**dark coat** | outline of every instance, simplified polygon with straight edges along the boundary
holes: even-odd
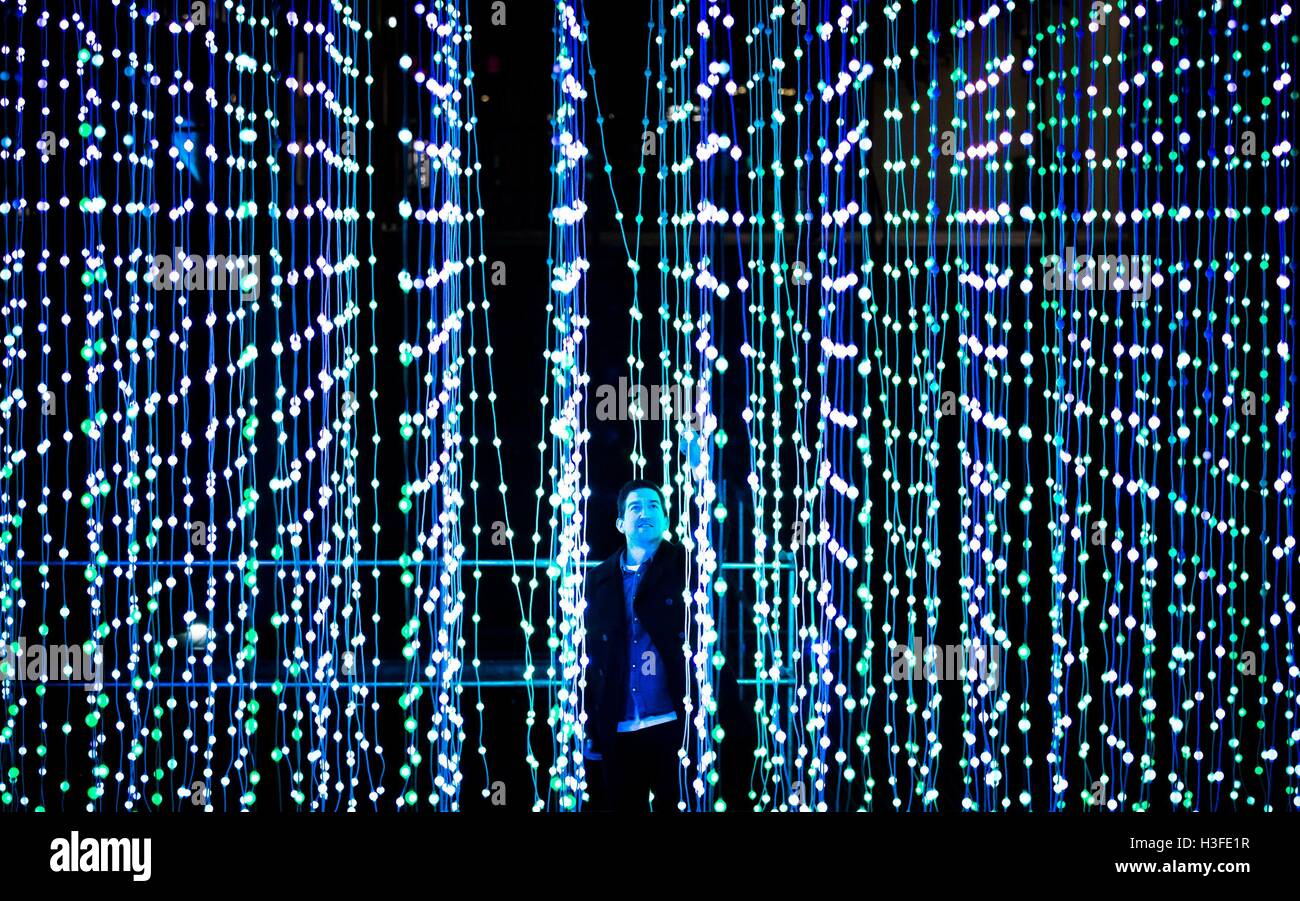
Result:
[[[586,642],[588,661],[585,703],[593,749],[602,755],[611,749],[617,725],[625,713],[629,671],[627,649],[629,624],[626,615],[620,552],[603,561],[587,579]],[[653,556],[639,584],[634,602],[636,615],[665,663],[665,674],[669,695],[680,720],[686,721],[681,698],[685,692],[685,678],[680,661],[680,648],[685,638],[684,623],[685,551],[680,545],[664,540]]]
[[[586,587],[586,651],[588,659],[586,674],[585,707],[588,718],[586,730],[592,749],[603,756],[611,752],[618,722],[624,718],[629,674],[627,654],[629,624],[626,615],[620,551],[604,561],[588,576]],[[686,556],[683,546],[666,540],[657,549],[641,579],[634,600],[635,613],[664,661],[669,695],[681,726],[688,723],[682,703],[687,678],[680,651],[686,638],[683,594],[686,584]],[[720,773],[729,784],[728,775],[745,783],[747,774],[738,755],[728,768],[728,759],[742,750],[746,733],[752,732],[752,718],[744,717],[735,673],[738,661],[729,658],[720,672],[715,670],[715,693],[719,704],[717,721],[729,734],[723,745],[733,754],[723,754],[719,759]],[[729,805],[741,800],[728,798]]]

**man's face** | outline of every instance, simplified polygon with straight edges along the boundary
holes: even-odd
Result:
[[[621,515],[616,524],[619,531],[624,534],[629,545],[644,546],[652,545],[661,539],[667,525],[666,515],[657,493],[650,489],[636,489],[628,495]]]

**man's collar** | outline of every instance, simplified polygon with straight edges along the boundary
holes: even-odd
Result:
[[[654,558],[665,542],[662,539],[651,552],[643,559],[634,572],[641,572]],[[620,553],[620,570],[629,571],[627,551],[626,545]]]

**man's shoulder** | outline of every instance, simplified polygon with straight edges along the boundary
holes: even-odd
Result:
[[[661,549],[666,555],[675,559],[682,558],[685,556],[685,549],[683,545],[673,540],[665,539],[662,543]]]
[[[592,569],[589,581],[601,580],[615,574],[619,573],[622,551],[620,550],[603,560]]]
[[[673,566],[681,565],[684,561],[685,553],[685,548],[680,544],[671,540],[665,539],[660,545],[656,552],[655,557],[656,561],[660,561]]]
[[[592,582],[615,576],[621,576],[621,565],[624,551],[620,549],[602,561],[593,568],[589,577]],[[654,563],[659,564],[666,562],[679,563],[684,553],[684,548],[679,544],[670,540],[664,540],[655,552]]]

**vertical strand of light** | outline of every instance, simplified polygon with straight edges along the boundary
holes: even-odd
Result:
[[[1088,347],[1092,320],[1084,321],[1072,307],[1070,295],[1044,296],[1042,302],[1044,366],[1051,392],[1046,398],[1044,421],[1049,431],[1042,436],[1049,449],[1044,485],[1048,492],[1051,598],[1048,616],[1052,637],[1048,701],[1052,712],[1045,767],[1052,785],[1060,784],[1067,759],[1068,707],[1076,646],[1082,670],[1079,699],[1086,697],[1088,652],[1085,612],[1091,603],[1087,590],[1070,589],[1071,584],[1083,584],[1091,555],[1085,535],[1092,511],[1087,482],[1076,479],[1091,457],[1086,427],[1075,430],[1079,413],[1090,409],[1091,383],[1076,356],[1078,347]],[[1038,165],[1038,183],[1043,201],[1060,196],[1058,184],[1064,179],[1052,160],[1051,174],[1040,164],[1038,154],[1050,155],[1065,126],[1057,114],[1057,99],[1052,96],[1041,113],[1034,99],[1029,101],[1029,166]],[[1055,208],[1048,225],[1030,208],[1030,224],[1041,251],[1062,245],[1063,220]],[[1019,66],[1027,80],[1043,83],[1036,72],[1042,35],[1039,31]],[[1027,697],[1020,707],[1019,729],[1028,742],[1033,727]],[[1026,266],[1020,288],[1032,298],[1035,294],[1035,268]],[[1034,809],[1033,785],[1028,781],[1019,798],[1023,807]],[[1041,266],[1047,259],[1043,251],[1036,262]],[[1082,718],[1088,714],[1086,702],[1079,711]],[[1067,532],[1065,526],[1074,519],[1076,524]],[[1074,640],[1076,624],[1079,630],[1077,646]],[[1042,92],[1031,90],[1030,97],[1038,97]],[[1082,462],[1070,465],[1076,454]],[[1072,494],[1077,498],[1072,507],[1069,500]],[[1042,134],[1050,124],[1051,134]]]
[[[962,417],[961,439],[963,528],[963,648],[969,652],[988,635],[999,641],[1006,622],[1008,552],[1011,537],[1006,504],[1013,485],[1010,463],[1009,386],[1012,377],[1004,371],[1011,341],[1007,294],[1010,275],[1001,265],[998,229],[1010,215],[1001,168],[981,161],[999,150],[999,121],[991,114],[1005,89],[997,65],[1001,7],[994,7],[956,25],[959,86],[955,99],[961,112],[965,163],[955,176],[959,251],[954,261],[958,271],[959,351]],[[1003,700],[990,698],[987,690],[969,698],[970,705],[963,712],[963,809],[990,810],[999,805],[1005,773],[999,722]]]
[[[104,256],[103,215],[108,203],[102,193],[100,156],[95,150],[103,116],[99,74],[103,49],[96,33],[96,10],[89,9],[85,19],[74,12],[72,21],[77,33],[77,76],[81,93],[77,117],[82,152],[79,207],[82,229],[80,284],[88,329],[81,356],[86,368],[81,380],[86,386],[88,415],[81,427],[87,438],[82,506],[87,510],[84,538],[89,552],[83,573],[89,617],[87,643],[108,633],[106,597],[116,586],[107,587],[102,567],[110,560],[109,550],[116,550],[115,534],[106,537],[105,521],[109,515],[105,499],[114,489],[109,481],[107,455],[114,447],[105,437],[109,415],[104,406],[114,406],[112,398],[105,397],[109,330],[117,325],[106,307],[112,303],[113,289],[107,285],[108,272]],[[85,724],[90,731],[91,745],[88,755],[92,779],[87,791],[87,811],[94,811],[106,792],[108,769],[104,754],[110,726],[103,721],[108,694],[91,691],[85,697]]]
[[[25,413],[30,407],[41,415],[51,395],[42,377],[34,396],[27,396],[23,386],[28,354],[24,330],[28,319],[23,231],[34,226],[35,205],[25,197],[24,164],[33,149],[23,139],[28,51],[22,40],[29,12],[24,4],[0,9],[5,27],[0,45],[0,302],[4,336],[3,375],[0,379],[0,522],[0,642],[9,647],[24,633],[27,603],[21,570],[25,553],[18,536],[27,508],[26,476]],[[17,669],[7,660],[0,667],[0,697],[6,741],[0,748],[0,804],[29,806],[30,798],[23,792],[27,731],[15,713],[31,702],[20,686],[11,681]],[[44,748],[44,726],[39,747]],[[43,328],[36,334],[44,341]]]
[[[881,125],[879,146],[885,157],[881,209],[883,241],[879,272],[873,267],[869,275],[870,301],[864,308],[864,341],[875,362],[864,373],[867,384],[864,390],[874,396],[880,415],[878,452],[883,458],[880,476],[882,512],[879,535],[867,535],[873,547],[877,541],[884,545],[880,591],[884,602],[882,627],[883,643],[891,661],[901,654],[910,666],[915,631],[915,597],[911,596],[910,610],[902,612],[897,608],[902,582],[899,545],[904,531],[900,521],[905,512],[899,507],[898,489],[900,482],[894,412],[898,409],[897,351],[891,333],[898,322],[899,249],[906,245],[899,233],[903,229],[907,210],[903,173],[907,170],[902,160],[901,114],[896,105],[901,97],[897,3],[882,9],[884,19],[882,41],[883,125]],[[912,680],[905,680],[902,718],[899,716],[900,692],[892,673],[884,683],[889,687],[882,731],[888,743],[889,778],[893,806],[899,809],[906,802],[909,810],[916,792],[914,784],[917,748],[914,741],[913,715],[922,705],[928,709],[928,698],[934,696],[934,687],[929,683],[919,689]],[[900,789],[899,754],[905,749],[911,757],[906,777],[913,781]],[[916,691],[928,692],[927,703],[917,704]]]
[[[40,72],[37,81],[40,92],[40,129],[42,143],[39,148],[39,192],[36,204],[42,247],[41,256],[37,266],[39,287],[41,352],[39,389],[42,394],[42,405],[48,402],[68,404],[67,381],[58,392],[51,383],[52,376],[50,358],[53,348],[50,288],[51,194],[49,172],[51,158],[61,149],[66,149],[67,139],[51,131],[50,82],[50,12],[42,8],[36,22],[40,35]],[[52,423],[49,417],[42,416],[37,447],[41,474],[41,495],[37,508],[40,519],[39,551],[40,605],[38,632],[49,635],[48,614],[50,604],[52,539],[50,519]],[[46,810],[47,761],[49,745],[47,698],[42,686],[36,690],[37,697],[36,712],[40,719],[40,739],[37,748],[39,786],[36,811]]]
[[[649,128],[650,92],[652,73],[650,63],[655,45],[662,47],[662,40],[655,40],[655,22],[652,18],[647,25],[649,36],[647,40],[641,145],[641,158],[637,170],[637,197],[633,237],[629,242],[625,217],[614,188],[613,173],[605,141],[604,116],[600,105],[596,65],[592,59],[589,69],[592,97],[595,104],[597,129],[607,181],[615,211],[614,216],[627,259],[626,265],[631,274],[632,295],[629,307],[629,354],[627,358],[629,395],[638,398],[642,392],[644,367],[643,348],[644,321],[639,290],[640,278],[641,231],[644,223],[643,206],[647,157],[657,157],[664,130],[662,120],[653,131]],[[643,419],[632,417],[633,441],[629,458],[634,479],[643,477],[645,464]],[[662,94],[664,84],[660,79],[657,90]],[[651,0],[652,12],[655,0]]]
[[[916,353],[916,280],[921,270],[913,256],[916,247],[918,138],[915,68],[919,49],[904,29],[916,24],[897,3],[884,8],[883,67],[884,86],[882,140],[884,183],[882,214],[883,255],[878,275],[872,266],[870,301],[864,311],[866,342],[875,361],[866,371],[869,392],[874,389],[880,417],[876,430],[882,462],[880,490],[884,507],[879,536],[867,540],[886,544],[880,590],[886,597],[882,629],[890,674],[882,679],[889,688],[883,731],[889,742],[889,780],[894,808],[930,805],[931,774],[937,770],[939,747],[937,740],[938,714],[942,693],[936,679],[916,677],[925,672],[925,656],[938,624],[938,598],[928,595],[926,566],[918,567],[924,529],[918,524],[931,503],[925,496],[926,477],[923,445],[915,439],[917,424],[923,424],[926,388],[918,376],[925,365]],[[904,442],[902,426],[913,428]],[[900,760],[906,764],[906,775],[900,775]]]
[[[1078,491],[1072,514],[1086,527],[1092,510],[1087,481],[1078,478],[1091,458],[1088,429],[1081,427],[1073,434],[1079,413],[1091,411],[1093,384],[1077,358],[1077,349],[1090,347],[1094,317],[1084,319],[1073,294],[1043,295],[1044,339],[1052,341],[1047,373],[1053,376],[1051,433],[1044,436],[1052,448],[1045,486],[1050,492],[1051,535],[1059,536],[1052,549],[1053,598],[1048,614],[1052,630],[1052,646],[1048,700],[1052,715],[1046,766],[1055,807],[1067,781],[1067,738],[1071,725],[1068,686],[1075,647],[1071,636],[1076,619],[1080,628],[1079,657],[1085,672],[1079,693],[1082,702],[1087,690],[1086,664],[1088,659],[1085,612],[1091,604],[1086,584],[1091,556],[1084,531],[1077,525],[1067,534],[1056,526],[1071,521],[1070,496]],[[1032,143],[1028,165],[1037,165],[1044,204],[1053,201],[1050,225],[1042,226],[1039,265],[1047,265],[1047,249],[1064,247],[1069,218],[1062,206],[1069,170],[1057,164],[1057,150],[1067,141],[1077,141],[1065,103],[1073,107],[1074,97],[1062,98],[1053,90],[1041,115],[1035,115],[1035,102],[1030,101],[1031,123],[1037,118],[1038,139]],[[1020,66],[1039,88],[1047,83],[1036,65],[1045,56],[1047,65],[1056,66],[1063,50],[1056,39],[1047,44],[1048,54],[1038,54],[1045,35],[1039,31]],[[1020,286],[1031,294],[1045,286],[1033,280],[1037,271],[1030,266]],[[1019,728],[1028,740],[1032,730],[1029,710],[1022,704]],[[1073,580],[1083,588],[1082,592],[1066,590]],[[1028,800],[1021,796],[1024,806],[1033,806],[1032,789]],[[1075,181],[1069,180],[1071,191],[1077,196]],[[1047,30],[1055,32],[1057,23],[1053,20]],[[1031,97],[1043,96],[1041,91],[1031,91]],[[1040,134],[1050,125],[1051,134]],[[1086,702],[1079,711],[1086,716]]]
[[[888,687],[893,679],[888,668],[875,666],[877,642],[875,633],[877,577],[874,512],[880,492],[875,488],[873,420],[877,415],[871,377],[877,364],[869,338],[871,322],[878,307],[875,297],[876,261],[872,253],[874,234],[884,226],[876,215],[878,204],[872,204],[872,185],[876,178],[873,165],[876,131],[871,117],[878,113],[871,90],[855,92],[854,116],[864,123],[854,158],[857,168],[859,207],[859,235],[856,249],[863,255],[853,310],[861,324],[852,328],[860,343],[861,359],[852,374],[860,406],[856,407],[855,469],[863,474],[862,500],[856,511],[853,545],[862,546],[863,571],[853,592],[861,610],[854,610],[856,621],[861,623],[862,647],[852,665],[857,678],[849,683],[860,687],[860,694],[845,701],[845,707],[852,712],[855,703],[861,712],[853,739],[861,767],[865,772],[860,805],[854,809],[874,810],[876,782],[873,767],[873,711],[876,707],[877,682]],[[862,13],[863,21],[854,29],[868,46],[880,32],[870,30],[874,20],[867,10]],[[861,70],[867,78],[876,76],[874,64],[868,61]],[[851,658],[847,654],[842,657],[842,666],[848,666]],[[890,697],[888,707],[896,700]]]
[[[589,552],[586,541],[587,459],[586,397],[589,379],[586,367],[586,271],[585,178],[587,153],[585,111],[588,72],[586,20],[582,2],[557,1],[555,5],[552,128],[552,204],[550,228],[547,373],[548,392],[542,403],[549,408],[547,431],[550,437],[549,492],[539,486],[539,509],[544,492],[549,506],[550,561],[547,568],[549,608],[548,724],[552,734],[553,762],[549,770],[546,805],[549,809],[576,810],[586,783],[580,748],[586,736],[583,718],[585,577],[584,564]]]
[[[360,550],[358,467],[361,402],[359,331],[361,312],[357,258],[359,213],[357,147],[360,142],[358,104],[361,71],[357,64],[362,24],[340,0],[333,0],[323,13],[326,29],[322,66],[326,79],[321,134],[314,145],[323,162],[324,219],[320,248],[314,260],[322,301],[315,325],[331,338],[317,381],[338,395],[329,408],[329,466],[323,467],[316,502],[321,512],[321,535],[316,561],[323,588],[318,610],[328,640],[316,661],[317,681],[326,682],[334,723],[320,717],[331,742],[334,809],[356,810],[360,784],[359,737],[355,730],[357,690],[351,683],[365,639],[357,606],[363,600],[357,560]]]
[[[122,323],[125,353],[119,359],[120,410],[124,410],[129,423],[121,435],[131,472],[122,480],[129,510],[126,530],[135,540],[128,546],[126,571],[112,570],[125,584],[126,629],[119,629],[104,657],[117,663],[108,675],[114,680],[129,680],[130,688],[123,693],[118,716],[130,724],[130,746],[124,735],[119,754],[125,751],[126,765],[114,777],[124,783],[122,809],[170,806],[176,799],[164,781],[164,762],[157,723],[150,729],[150,698],[169,695],[150,684],[159,674],[157,662],[161,647],[153,631],[160,627],[159,596],[164,584],[159,578],[158,557],[171,558],[171,533],[164,542],[158,533],[177,524],[175,497],[159,490],[159,469],[163,463],[164,428],[158,412],[162,383],[157,347],[161,310],[130,269],[122,275],[130,319]],[[154,182],[135,150],[152,147],[157,82],[152,78],[131,79],[126,88],[116,76],[111,135],[105,142],[118,175],[114,211],[117,217],[115,265],[123,269],[122,250],[130,248],[126,258],[134,262],[151,243],[156,197]],[[124,30],[115,26],[111,58],[122,74],[135,73],[140,64],[136,41],[149,29],[131,15]],[[129,185],[123,177],[123,161],[129,161]],[[165,765],[174,769],[176,760],[170,756]],[[138,605],[142,594],[146,599],[143,613]],[[149,770],[148,758],[154,758],[154,769]]]
[[[913,365],[921,370],[916,377],[922,382],[909,441],[921,440],[922,491],[926,492],[922,547],[924,555],[926,606],[926,641],[933,644],[938,630],[938,610],[944,596],[941,543],[944,534],[939,485],[941,443],[939,437],[944,410],[943,378],[947,365],[946,359],[949,315],[946,292],[940,283],[941,272],[946,282],[950,265],[939,263],[939,162],[931,143],[927,190],[917,193],[917,204],[923,192],[925,196],[924,216],[918,208],[912,211],[913,222],[925,222],[925,239],[916,238],[915,247],[925,246],[925,281],[918,324],[915,307],[909,310],[911,334],[922,331],[922,342],[913,341]],[[924,50],[919,46],[920,34],[914,34],[912,57],[923,51],[929,60],[925,96],[929,116],[928,137],[933,143],[940,121],[939,13],[937,0],[932,0],[930,7],[930,27],[925,36]],[[942,743],[938,738],[940,719],[938,707],[932,708],[927,736],[928,748],[921,768],[926,780],[924,803],[937,806]],[[945,257],[952,226],[948,219],[943,230]],[[969,681],[963,682],[963,693],[969,692]],[[912,276],[920,275],[913,267]],[[914,98],[920,95],[913,87]]]
[[[226,635],[224,668],[230,673],[218,692],[216,675],[209,670],[209,699],[223,703],[230,752],[218,781],[224,806],[247,810],[256,803],[255,785],[260,776],[248,767],[257,725],[257,705],[250,706],[250,680],[242,673],[255,653],[255,615],[261,591],[259,573],[260,542],[257,537],[257,505],[260,498],[254,464],[260,423],[257,370],[250,364],[256,349],[260,291],[245,296],[246,280],[261,277],[230,263],[226,288],[212,291],[214,313],[220,301],[228,331],[226,348],[215,378],[231,380],[223,407],[231,438],[220,474],[225,481],[226,528],[232,532],[231,559],[238,559],[240,574],[228,573],[221,630]],[[257,250],[260,207],[257,201],[257,139],[270,131],[271,110],[258,110],[257,88],[264,85],[272,55],[255,40],[256,22],[234,22],[224,29],[234,59],[254,61],[235,66],[236,77],[224,104],[214,96],[221,83],[216,76],[216,43],[210,26],[204,33],[212,89],[205,93],[209,136],[209,205],[205,208],[209,247],[215,255],[223,248],[238,261],[253,257]],[[216,167],[223,162],[228,172],[224,210],[218,205]],[[225,156],[214,150],[221,115],[226,117]],[[208,657],[213,657],[219,634],[215,618],[208,630]],[[221,219],[225,219],[225,242],[218,240]],[[211,312],[208,319],[210,334],[217,334]],[[209,358],[216,367],[215,341]],[[215,256],[205,266],[211,272],[215,265]],[[233,788],[233,804],[226,791]]]
[[[698,226],[698,240],[692,240],[689,226],[680,233],[690,244],[683,250],[687,266],[674,274],[683,287],[673,319],[676,364],[668,391],[660,394],[662,407],[657,413],[665,425],[665,443],[684,452],[674,456],[672,469],[665,469],[665,481],[678,487],[678,531],[686,551],[686,591],[680,663],[687,688],[682,756],[684,790],[681,799],[658,799],[686,810],[714,810],[713,788],[720,776],[717,766],[716,669],[726,662],[719,650],[715,603],[727,590],[720,578],[718,546],[726,506],[718,491],[719,414],[714,402],[715,384],[727,365],[718,348],[716,303],[731,296],[723,264],[722,228],[731,220],[723,154],[733,160],[740,157],[722,88],[724,77],[730,82],[730,35],[734,21],[727,4],[701,3],[692,28],[700,47],[686,58],[700,57],[697,66],[687,65],[691,101],[683,100],[679,122],[686,133],[686,156],[674,163],[686,176],[677,206],[681,218]]]
[[[786,779],[784,712],[781,708],[785,682],[792,676],[784,626],[786,585],[781,566],[788,556],[783,553],[779,506],[773,496],[780,468],[774,460],[779,413],[772,404],[779,383],[778,354],[774,341],[781,323],[770,312],[767,248],[770,225],[774,233],[782,210],[779,186],[769,183],[767,160],[780,161],[781,138],[780,117],[781,71],[785,63],[779,63],[784,9],[765,0],[752,0],[747,4],[746,69],[743,90],[748,97],[746,175],[748,183],[744,240],[748,246],[743,270],[735,284],[744,307],[740,353],[745,362],[745,404],[741,416],[746,425],[751,517],[749,531],[752,573],[750,625],[753,629],[752,663],[755,676],[756,762],[760,783],[750,790],[755,809],[785,808],[792,790]],[[779,254],[779,242],[774,247],[773,278],[780,273],[775,256]]]
[[[283,145],[290,172],[282,208],[279,181],[273,179],[271,195],[273,230],[270,308],[275,312],[275,338],[270,347],[275,367],[275,409],[271,416],[276,438],[276,462],[269,485],[275,516],[275,543],[269,552],[275,566],[272,586],[275,608],[270,620],[276,635],[276,677],[271,687],[280,715],[272,761],[285,766],[290,798],[300,809],[319,810],[328,794],[320,791],[331,764],[316,727],[323,709],[324,666],[318,662],[328,638],[317,632],[324,602],[322,572],[313,566],[317,532],[314,489],[319,490],[324,464],[317,464],[316,429],[323,429],[327,409],[335,407],[335,397],[309,368],[315,357],[324,362],[329,335],[320,335],[310,313],[317,285],[307,277],[315,216],[320,212],[310,196],[314,184],[324,188],[323,154],[318,162],[316,140],[320,135],[323,74],[315,37],[320,8],[289,9],[275,23],[286,28],[289,70],[282,83],[291,94],[285,106],[289,141]],[[282,166],[272,157],[277,175]],[[319,336],[319,354],[312,352]]]
[[[854,408],[858,346],[852,317],[860,291],[859,254],[869,263],[868,245],[856,246],[869,224],[862,203],[859,155],[870,149],[865,89],[873,68],[861,58],[867,32],[865,6],[826,1],[821,3],[810,34],[802,36],[809,50],[796,49],[796,58],[813,57],[798,67],[804,75],[795,112],[802,115],[802,98],[814,98],[806,127],[807,140],[794,160],[806,202],[795,212],[799,230],[808,234],[807,268],[793,267],[789,286],[802,300],[793,327],[805,348],[817,337],[817,354],[809,350],[803,358],[798,397],[802,493],[794,552],[802,594],[816,602],[815,616],[807,614],[797,634],[808,658],[800,689],[810,695],[811,707],[799,717],[816,755],[809,766],[807,806],[817,810],[837,809],[850,802],[849,791],[858,776],[845,747],[858,704],[842,666],[859,634],[853,604],[853,583],[860,563],[854,529],[855,509],[863,498],[853,457],[861,423]]]
[[[1294,403],[1296,395],[1292,354],[1296,339],[1294,315],[1279,317],[1271,310],[1294,311],[1291,290],[1295,282],[1295,224],[1297,212],[1292,131],[1285,128],[1281,109],[1262,135],[1264,148],[1259,165],[1247,160],[1243,165],[1273,169],[1273,178],[1265,180],[1278,204],[1273,216],[1279,258],[1277,275],[1260,274],[1260,287],[1271,291],[1270,282],[1286,294],[1282,304],[1262,299],[1260,317],[1263,328],[1258,394],[1266,403],[1258,428],[1264,477],[1260,488],[1266,527],[1258,536],[1266,573],[1257,590],[1272,601],[1267,622],[1272,634],[1276,677],[1269,689],[1296,704],[1300,670],[1295,648],[1294,562],[1296,541],[1294,517]],[[1297,96],[1297,64],[1300,60],[1300,48],[1294,34],[1287,33],[1295,28],[1295,6],[1287,4],[1282,11],[1269,15],[1265,50],[1277,74],[1270,84],[1287,117],[1294,116]],[[1283,766],[1292,806],[1300,809],[1300,729],[1296,723],[1296,712],[1277,699],[1272,711],[1272,727],[1285,735],[1286,750],[1272,747],[1268,766],[1270,780],[1276,767]],[[1280,710],[1285,726],[1276,722]],[[1283,626],[1288,638],[1279,640]],[[1286,683],[1279,678],[1285,667]]]
[[[469,180],[466,205],[473,204],[472,218],[468,213],[469,229],[467,331],[470,454],[469,469],[470,507],[474,516],[471,551],[474,561],[483,560],[482,521],[490,522],[489,547],[505,547],[509,558],[510,580],[520,612],[520,623],[525,622],[519,562],[514,544],[515,535],[510,518],[506,472],[501,453],[503,431],[496,410],[497,393],[493,359],[495,352],[491,335],[488,259],[486,249],[479,160],[477,102],[473,85],[474,71],[468,45],[473,37],[472,23],[466,22],[465,35],[467,44],[465,92],[467,113],[466,173]],[[482,760],[484,783],[481,795],[489,799],[497,782],[493,781],[484,739],[487,715],[482,686],[480,643],[482,566],[477,562],[472,571],[471,614],[474,679],[477,683],[475,708],[478,720],[478,742],[476,750]],[[480,496],[479,465],[481,384],[486,384],[487,417],[498,498],[487,504]],[[504,272],[504,262],[492,262],[492,284],[497,284],[496,271]],[[531,667],[531,646],[525,640],[525,667]],[[531,679],[527,685],[529,710],[535,701]],[[498,502],[501,506],[501,520],[491,520]],[[475,323],[481,318],[481,340]],[[476,366],[481,351],[483,359]]]
[[[789,404],[791,427],[789,444],[794,463],[787,468],[794,473],[793,502],[790,554],[793,564],[790,627],[797,641],[791,659],[795,686],[788,709],[790,726],[799,737],[790,803],[795,809],[816,806],[816,761],[809,763],[809,738],[816,740],[815,719],[809,715],[810,696],[820,687],[813,669],[820,643],[817,623],[813,622],[805,597],[815,597],[816,587],[816,519],[808,508],[811,504],[808,471],[812,456],[807,409],[809,373],[806,366],[812,355],[801,352],[801,339],[808,340],[807,328],[811,275],[815,269],[812,232],[805,219],[813,204],[814,185],[805,158],[812,155],[814,124],[803,101],[811,92],[811,64],[802,45],[809,42],[826,16],[823,3],[818,2],[815,11],[808,11],[813,4],[800,3],[797,17],[792,14],[795,36],[791,55],[794,61],[794,87],[786,89],[796,98],[791,108],[794,114],[793,174],[785,171],[785,160],[779,160],[783,180],[793,183],[793,247],[782,223],[782,258],[791,260],[778,275],[775,315],[791,338],[788,348],[791,374]],[[779,401],[788,399],[783,386]]]
[[[403,583],[412,589],[405,628],[408,688],[399,701],[407,714],[405,728],[414,740],[424,682],[429,682],[433,709],[425,737],[430,746],[432,786],[427,802],[437,810],[458,810],[462,776],[460,764],[464,722],[460,707],[464,659],[464,609],[462,515],[464,503],[463,396],[466,362],[463,343],[464,300],[468,287],[465,269],[470,264],[467,201],[471,199],[465,148],[467,126],[462,109],[468,74],[465,3],[448,1],[413,7],[430,32],[429,56],[413,75],[420,97],[416,123],[427,140],[404,129],[398,136],[409,147],[418,206],[403,198],[398,209],[403,219],[416,218],[418,234],[428,233],[429,256],[415,275],[403,268],[398,283],[408,299],[407,325],[416,327],[417,340],[402,344],[403,361],[413,368],[415,411],[404,413],[400,424],[411,427],[412,446],[406,447],[408,481],[403,484],[400,505],[415,546],[401,558]],[[413,775],[423,757],[413,739],[401,772],[406,782],[399,805],[416,806],[419,797]],[[428,121],[423,120],[424,103],[428,103]]]
[[[335,808],[356,809],[361,767],[369,768],[369,741],[353,721],[369,690],[357,680],[366,670],[362,654],[366,641],[358,608],[363,596],[357,559],[361,549],[357,443],[361,411],[357,258],[360,116],[356,107],[361,22],[341,3],[334,0],[285,15],[291,36],[295,72],[284,80],[292,95],[289,129],[292,139],[285,147],[291,160],[286,261],[277,229],[273,255],[276,265],[272,306],[276,314],[276,409],[272,415],[278,448],[275,474],[270,481],[276,514],[276,541],[271,550],[277,605],[271,621],[277,631],[294,624],[273,692],[279,696],[287,683],[295,703],[291,738],[301,741],[301,719],[310,714],[307,762],[292,773],[294,800],[313,809]],[[254,630],[245,654],[256,657]],[[278,764],[286,750],[279,746],[271,755]],[[300,786],[309,779],[310,800]]]
[[[358,59],[358,65],[365,73],[364,81],[365,141],[365,245],[368,250],[364,293],[367,298],[370,366],[369,373],[371,403],[367,407],[371,423],[369,481],[371,501],[365,517],[372,537],[367,554],[362,542],[360,552],[373,563],[379,559],[381,527],[379,521],[381,509],[379,451],[381,423],[377,407],[378,366],[382,355],[378,342],[377,322],[380,315],[376,274],[374,163],[374,74],[376,70],[373,40],[375,36],[370,19],[365,19],[363,53]],[[364,643],[353,651],[352,670],[362,684],[356,688],[356,696],[364,706],[358,726],[358,745],[365,754],[364,760],[370,785],[368,799],[378,810],[380,797],[384,793],[386,769],[378,736],[381,708],[377,695],[378,688],[368,683],[379,681],[382,648],[378,633],[380,619],[377,604],[370,618],[375,627],[367,650]],[[369,589],[378,599],[382,574],[378,565],[371,565]]]

